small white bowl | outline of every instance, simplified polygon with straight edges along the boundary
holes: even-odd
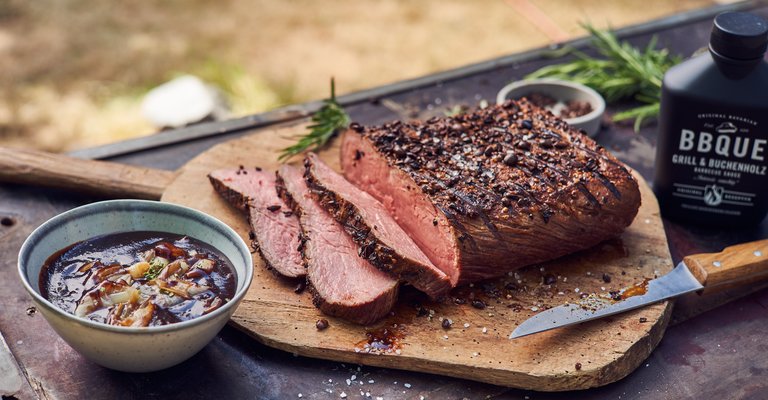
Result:
[[[253,263],[249,248],[238,234],[224,223],[204,213],[174,204],[139,200],[113,200],[89,204],[63,213],[45,222],[30,235],[21,247],[18,260],[18,270],[24,286],[31,296],[38,309],[50,325],[69,345],[86,358],[105,367],[126,372],[149,372],[171,367],[191,357],[204,347],[226,324],[247,291],[253,277]],[[236,291],[232,300],[210,313],[194,319],[162,326],[138,327],[113,326],[77,317],[60,309],[44,298],[39,291],[40,270],[47,258],[55,252],[72,244],[99,235],[136,230],[160,231],[192,236],[218,249],[232,262],[236,275]]]
[[[536,79],[519,81],[508,84],[498,92],[496,101],[499,105],[510,98],[515,99],[527,96],[532,93],[538,93],[549,96],[558,101],[565,103],[569,101],[587,101],[592,107],[592,112],[575,118],[563,119],[572,127],[583,130],[591,137],[595,136],[599,130],[602,116],[606,106],[603,97],[592,89],[584,85],[573,82],[551,79]]]

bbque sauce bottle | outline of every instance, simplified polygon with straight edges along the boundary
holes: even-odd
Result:
[[[663,81],[654,185],[663,216],[672,219],[707,225],[728,226],[746,226],[760,223],[768,210],[768,70],[768,65],[764,59],[768,37],[768,23],[757,15],[741,12],[727,12],[716,16],[710,39],[709,52],[686,61],[670,69],[666,74]]]

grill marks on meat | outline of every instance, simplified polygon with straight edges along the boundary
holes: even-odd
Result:
[[[396,122],[379,127],[367,129],[355,124],[344,136],[342,146],[342,168],[347,179],[379,200],[424,251],[432,262],[459,284],[502,275],[511,269],[548,260],[589,247],[621,233],[633,220],[641,203],[637,183],[625,167],[604,149],[551,114],[524,101],[510,102],[450,118],[434,118],[424,122]]]
[[[247,174],[242,173],[243,169],[238,170],[219,170],[211,172],[208,177],[216,191],[233,206],[248,215],[248,220],[252,234],[251,238],[254,249],[258,250],[267,267],[278,274],[288,278],[305,278],[306,272],[303,261],[298,250],[300,229],[297,217],[278,211],[271,211],[278,205],[280,210],[288,210],[287,206],[277,195],[275,188],[275,173],[258,170],[249,170]]]
[[[358,255],[358,247],[340,224],[314,199],[304,178],[302,169],[284,164],[278,171],[277,189],[280,195],[299,217],[303,240],[302,253],[307,266],[308,288],[313,296],[313,302],[322,312],[361,324],[371,324],[389,313],[396,300],[398,291],[398,282]]]
[[[313,194],[324,208],[338,221],[359,247],[358,254],[380,269],[412,285],[435,299],[443,297],[452,288],[448,276],[435,266],[391,216],[381,203],[365,192],[354,186],[324,163],[315,154],[310,153],[305,160],[305,178]]]

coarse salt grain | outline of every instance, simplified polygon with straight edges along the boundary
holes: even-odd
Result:
[[[411,388],[412,385],[409,383],[404,383],[404,387],[409,388]]]
[[[482,333],[484,333],[484,334],[488,332],[486,331],[488,331],[486,327],[483,327],[482,329]]]
[[[354,381],[355,379],[356,381],[357,376],[353,374],[350,378],[350,380]]]
[[[443,337],[446,341],[448,338],[448,336],[447,335],[443,335]]]
[[[574,291],[575,293],[579,293],[580,291],[580,289],[579,288],[575,288]]]
[[[344,392],[340,392],[342,393],[338,396],[341,398],[346,398],[347,396],[348,395]]]
[[[564,284],[566,281],[567,283],[567,279],[569,278],[565,277],[563,279]]]
[[[534,311],[535,312],[539,310],[539,307],[533,306],[532,308],[531,306],[531,311]]]
[[[463,324],[464,328],[469,328],[470,326],[470,324],[469,323],[465,323]]]
[[[372,379],[371,379],[367,381],[369,382],[367,383],[372,384],[376,382]]]
[[[301,394],[300,392],[298,395],[298,398],[302,398],[303,396],[302,392]]]
[[[350,379],[346,379],[346,383],[349,387],[351,385],[351,381]]]

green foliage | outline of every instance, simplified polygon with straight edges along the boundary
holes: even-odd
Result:
[[[347,127],[351,121],[350,117],[336,100],[335,93],[335,83],[333,77],[330,84],[331,86],[331,93],[330,98],[324,100],[324,104],[311,118],[312,124],[308,126],[309,132],[300,138],[297,143],[282,150],[279,160],[284,161],[311,148],[313,151],[322,148],[333,137],[341,130]]]
[[[635,119],[635,131],[645,121],[658,115],[662,81],[664,74],[668,69],[681,61],[679,57],[670,55],[667,49],[656,50],[656,37],[653,37],[646,47],[641,50],[624,41],[620,42],[612,32],[597,29],[589,25],[582,25],[592,35],[592,44],[603,58],[595,58],[571,48],[565,50],[577,58],[571,62],[544,67],[527,76],[527,78],[553,78],[578,82],[586,85],[596,90],[610,103],[629,98],[633,98],[645,105],[616,114],[613,120]]]

